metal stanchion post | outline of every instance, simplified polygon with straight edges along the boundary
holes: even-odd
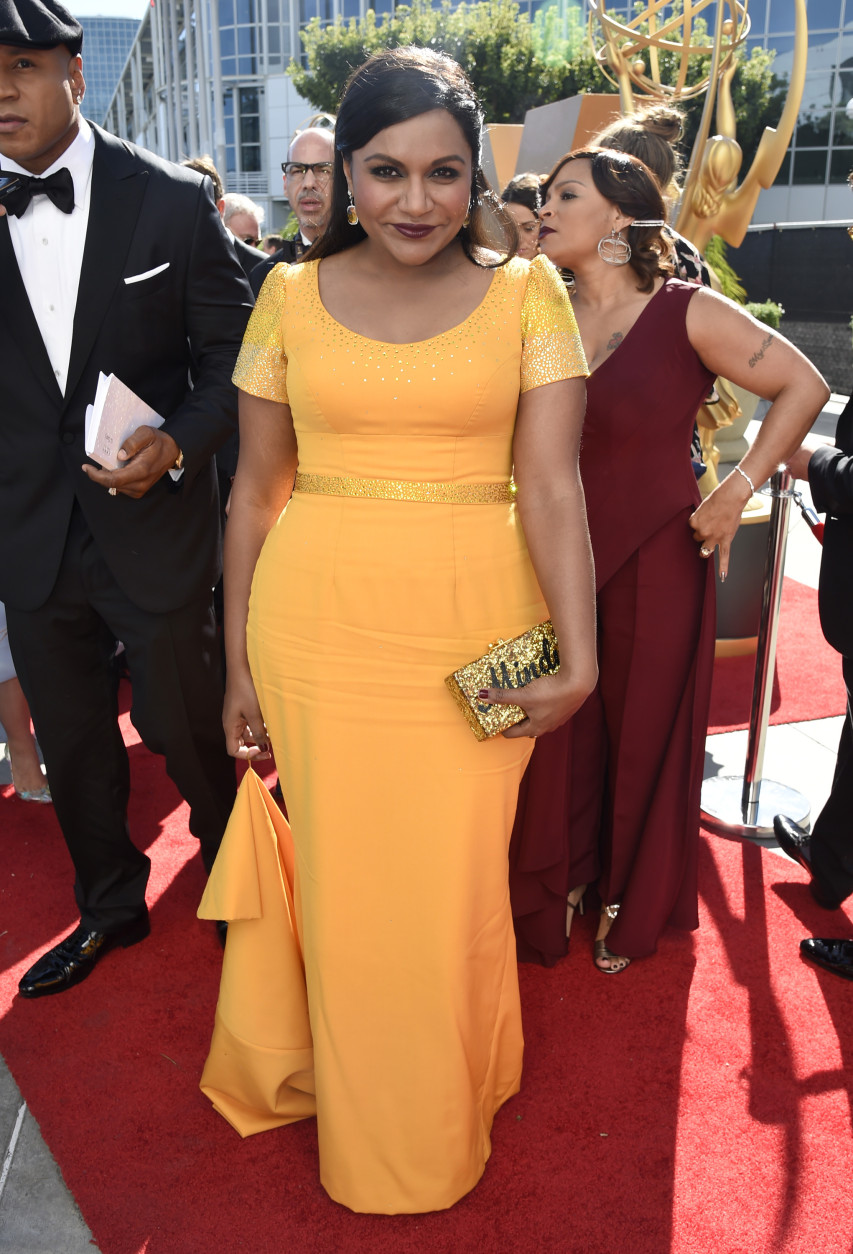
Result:
[[[804,825],[810,817],[809,803],[800,793],[786,785],[763,779],[764,755],[774,676],[779,613],[793,480],[786,467],[781,467],[772,478],[769,492],[772,497],[768,544],[745,769],[743,776],[716,776],[705,781],[700,798],[704,825],[720,835],[760,837],[772,836],[774,814],[783,813]]]

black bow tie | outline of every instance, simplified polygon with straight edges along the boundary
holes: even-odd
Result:
[[[67,168],[62,168],[45,179],[6,171],[10,176],[20,179],[20,183],[4,197],[2,203],[10,214],[21,217],[35,195],[44,194],[64,213],[70,214],[74,207],[74,186],[72,174]]]

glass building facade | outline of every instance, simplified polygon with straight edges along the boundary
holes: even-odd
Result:
[[[140,23],[136,19],[94,16],[79,18],[84,34],[83,51],[84,73],[86,89],[82,111],[87,118],[99,124],[103,121],[120,79]]]
[[[792,144],[777,180],[777,185],[821,185],[827,183],[844,183],[853,163],[853,122],[846,116],[845,107],[853,94],[853,0],[845,0],[850,18],[846,21],[844,0],[808,0],[809,48],[807,77],[800,114]],[[794,0],[750,0],[749,9],[753,27],[747,45],[776,49],[775,70],[784,77],[790,67],[793,47],[794,17]]]

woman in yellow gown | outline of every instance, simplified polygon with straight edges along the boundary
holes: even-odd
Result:
[[[447,1208],[474,1186],[485,1168],[494,1111],[520,1087],[522,1037],[506,857],[518,786],[536,735],[568,719],[595,683],[594,616],[590,553],[577,466],[586,366],[564,289],[550,262],[508,260],[482,248],[485,185],[479,172],[481,111],[461,70],[445,56],[418,49],[400,49],[373,57],[349,83],[339,114],[331,225],[305,264],[273,269],[260,294],[234,377],[240,389],[241,450],[226,538],[226,629],[228,684],[224,719],[231,752],[251,757],[273,743],[293,837],[248,774],[203,904],[205,914],[231,919],[217,1019],[201,1087],[243,1136],[316,1113],[322,1181],[332,1198],[359,1212],[416,1212]],[[479,744],[456,707],[443,679],[500,638],[518,635],[551,614],[561,647],[562,669],[524,689],[525,720],[504,736]],[[514,460],[519,505],[509,486]]]

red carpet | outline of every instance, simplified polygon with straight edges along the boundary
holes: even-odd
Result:
[[[771,724],[797,722],[843,714],[845,710],[845,690],[841,674],[840,656],[826,643],[820,628],[817,591],[786,577],[784,581],[777,645],[777,663],[770,719]],[[709,726],[710,733],[748,727],[755,667],[755,655],[739,657],[718,658],[715,663]]]
[[[50,810],[2,797],[3,857],[0,869],[0,1047],[104,1254],[466,1254],[849,1254],[853,1232],[851,1105],[853,1090],[853,986],[801,963],[796,945],[804,934],[853,935],[850,917],[823,913],[811,901],[798,868],[769,852],[712,838],[704,840],[700,873],[702,928],[697,935],[668,934],[657,956],[610,980],[593,970],[590,955],[593,920],[576,921],[570,957],[553,969],[521,968],[527,1050],[523,1091],[497,1116],[491,1160],[480,1187],[450,1211],[424,1216],[358,1217],[329,1201],[318,1184],[314,1124],[302,1124],[242,1141],[211,1109],[197,1089],[216,999],[219,953],[212,927],[194,919],[204,875],[185,828],[186,812],[156,761],[138,744],[132,749],[133,831],[152,854],[152,936],[141,945],[109,955],[90,980],[63,996],[27,1003],[12,999],[16,982],[36,954],[75,924],[69,864]]]

